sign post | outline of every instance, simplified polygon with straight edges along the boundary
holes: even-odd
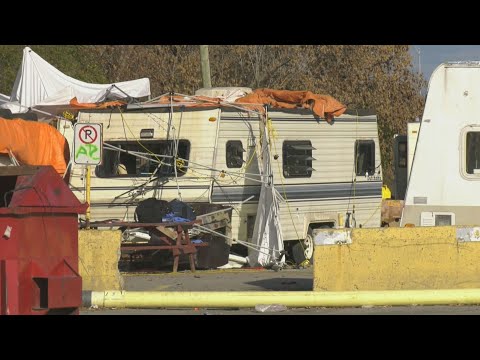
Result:
[[[86,165],[85,170],[86,168],[86,201],[88,204],[88,206],[86,210],[86,229],[90,229],[90,220],[91,216],[90,207],[90,198],[91,178],[91,174],[90,165]]]
[[[88,207],[86,213],[86,228],[90,229],[90,198],[91,174],[90,165],[97,165],[101,164],[103,151],[102,130],[102,124],[82,123],[76,123],[74,127],[74,163],[78,165],[85,165],[86,174],[85,195],[86,193],[85,199],[88,204]]]

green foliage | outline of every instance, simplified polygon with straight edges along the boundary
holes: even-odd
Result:
[[[24,46],[18,45],[0,45],[0,93],[7,95],[10,95],[15,79],[18,70],[21,63],[22,57],[22,50]]]
[[[108,79],[101,64],[96,61],[94,52],[92,50],[93,46],[79,45],[35,45],[29,47],[43,58],[59,70],[76,79],[93,83],[109,83]],[[29,45],[0,45],[0,92],[9,96],[22,60],[23,52],[24,47]]]

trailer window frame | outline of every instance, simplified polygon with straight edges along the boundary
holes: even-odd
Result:
[[[313,167],[313,157],[313,150],[317,150],[312,145],[311,140],[284,140],[282,147],[282,153],[283,175],[286,178],[312,178],[312,172],[316,170]]]
[[[460,172],[462,177],[468,180],[480,180],[480,126],[476,125],[468,125],[461,130],[460,137],[461,150],[460,153]],[[476,153],[476,155],[472,156],[472,153]],[[473,163],[476,162],[476,165]]]
[[[376,167],[375,164],[375,141],[372,139],[365,140],[356,140],[354,144],[354,160],[355,172],[356,176],[366,176],[366,172],[370,176],[374,175]],[[361,155],[365,161],[359,167],[359,159]],[[369,151],[363,151],[367,149]],[[362,153],[359,152],[362,151]]]
[[[397,151],[398,155],[398,159],[397,163],[399,168],[407,168],[408,160],[408,153],[407,148],[408,150],[408,145],[407,140],[403,141],[399,141],[398,143],[398,147]],[[404,147],[404,149],[401,148]]]
[[[146,178],[150,177],[157,167],[157,163],[139,157],[125,152],[113,150],[103,147],[102,164],[95,166],[95,175],[99,178]],[[160,154],[171,155],[164,152],[171,147],[175,146],[174,140],[142,140],[140,145],[136,140],[109,140],[104,142],[128,151],[132,151],[144,153],[148,153],[147,149],[156,154]],[[177,177],[184,176],[188,169],[188,161],[190,156],[191,146],[190,141],[185,139],[178,140],[178,157],[187,161],[177,160]],[[162,169],[155,174],[155,178],[160,177],[175,177],[174,167],[165,165]],[[167,163],[173,164],[173,158],[159,158]],[[124,173],[117,168],[120,164],[124,165]]]
[[[246,151],[243,146],[242,140],[228,140],[225,147],[226,149],[226,164],[227,168],[242,168],[245,161],[243,155]]]

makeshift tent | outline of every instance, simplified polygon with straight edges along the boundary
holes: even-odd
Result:
[[[252,266],[258,266],[269,267],[274,265],[283,266],[285,260],[284,253],[283,239],[279,215],[280,210],[279,205],[279,201],[283,201],[280,195],[274,185],[273,172],[271,167],[272,159],[272,155],[270,149],[270,142],[265,115],[262,114],[260,122],[261,138],[261,146],[256,148],[259,167],[262,178],[261,190],[259,199],[256,219],[254,227],[252,242],[256,249],[249,248],[248,263]]]
[[[30,107],[43,106],[53,106],[64,105],[68,106],[72,98],[76,97],[79,103],[95,103],[111,99],[139,98],[147,96],[150,96],[150,83],[148,78],[144,78],[140,79],[109,84],[94,84],[83,82],[66,75],[47,62],[27,46],[23,51],[23,60],[17,75],[11,95],[8,103],[0,105],[1,107],[10,109],[13,113],[26,112]]]

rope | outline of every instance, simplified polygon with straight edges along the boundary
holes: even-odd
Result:
[[[176,142],[175,139],[175,129],[173,129],[173,155],[175,159],[173,169],[174,167],[175,180],[177,188],[177,191],[180,201],[183,201],[182,195],[180,189],[178,181],[177,167],[178,157],[178,144],[179,140],[178,137]],[[171,110],[169,122],[169,130],[171,126],[171,122],[173,121],[173,108],[172,97],[171,95],[170,100]],[[183,115],[183,106],[180,121],[180,125],[181,127],[181,122]],[[168,132],[167,134],[167,142],[168,140]],[[180,134],[180,127],[178,131]],[[184,164],[183,160],[182,161]]]
[[[263,110],[264,104],[255,104],[251,103],[247,104],[243,107],[239,104],[234,105],[234,104],[229,102],[218,100],[212,100],[201,98],[195,95],[187,95],[179,93],[175,93],[175,95],[177,95],[190,98],[203,103],[210,103],[215,106],[221,105],[234,108],[251,113],[253,113],[259,115],[261,114],[261,111],[254,110],[248,109],[248,106],[256,105],[262,108]]]
[[[240,213],[234,206],[234,204],[230,199],[228,195],[223,189],[223,187],[219,184],[217,180],[213,178],[213,182],[215,182],[218,186],[219,188],[223,193],[227,199],[228,202],[237,213],[239,216],[240,214]]]
[[[11,162],[16,166],[20,166],[20,164],[13,153],[9,148],[8,150],[8,154]]]
[[[354,159],[355,175],[353,186],[353,191],[352,212],[352,220],[354,223],[354,227],[356,227],[355,210],[356,191],[357,173],[357,162],[359,145],[358,138],[358,110],[356,110],[356,119],[355,124],[356,124],[355,128],[356,130],[355,135],[356,147],[357,149],[355,153],[356,155]]]
[[[368,219],[363,223],[362,227],[363,227],[371,220],[373,216],[381,206],[382,203],[380,202],[374,210]]]
[[[355,139],[354,152],[353,163],[351,179],[353,190],[353,197],[349,197],[347,205],[346,213],[348,213],[350,208],[350,204],[352,201],[353,206],[353,211],[352,220],[354,220],[353,216],[354,216],[355,205],[356,189],[357,157],[359,144],[358,143],[358,110],[356,110],[355,133]],[[352,222],[349,219],[350,223]]]
[[[302,239],[300,239],[300,237],[296,227],[293,215],[290,207],[289,202],[287,197],[285,184],[283,180],[282,171],[281,173],[280,162],[276,161],[281,182],[283,193],[284,199],[287,206],[288,213],[289,213],[292,224],[298,241],[301,245],[303,251],[305,252],[305,248]],[[268,119],[267,122],[267,126],[269,134],[269,137],[271,133],[271,135],[274,141],[273,141],[275,152],[277,155],[278,153],[275,140],[277,136],[277,132],[273,125],[272,119]]]
[[[153,155],[158,162],[159,164],[149,178],[144,184],[145,185],[149,183],[155,176],[161,165],[165,163],[160,160],[155,153],[154,153],[143,145],[136,137],[131,129],[129,125],[126,121],[123,116],[123,113],[120,107],[118,107],[120,115],[122,120],[122,124],[127,126],[128,129],[132,136],[139,145],[146,150],[149,154]],[[132,199],[134,199],[141,194],[145,192],[143,187],[142,190],[135,195]],[[136,186],[136,181],[134,181],[134,186]],[[152,158],[147,160],[152,161]],[[137,156],[139,155],[135,155],[133,156]],[[129,153],[128,151],[125,152]],[[126,139],[127,141],[127,136]]]
[[[222,234],[218,232],[205,227],[198,224],[193,224],[193,226],[198,228],[203,231],[206,232],[225,238],[232,241],[233,243],[237,243],[245,246],[246,247],[270,256],[270,253],[266,253],[261,251],[261,249],[266,249],[270,251],[277,252],[279,255],[283,253],[280,250],[263,246],[257,245],[247,242],[241,240],[237,240]]]
[[[119,106],[119,111],[121,115],[122,121],[127,127],[135,141],[144,149],[150,154],[154,156],[157,160],[159,162],[162,164],[163,162],[157,157],[155,153],[154,153],[143,145],[136,137],[126,121],[125,120],[123,116],[123,112],[122,112],[120,107]]]

